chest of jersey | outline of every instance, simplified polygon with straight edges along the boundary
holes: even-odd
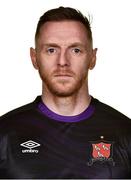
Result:
[[[94,126],[94,124],[88,122],[74,123],[61,123],[45,121],[45,124],[33,124],[30,126],[22,126],[9,132],[10,133],[3,138],[4,146],[1,152],[1,165],[0,176],[8,178],[40,178],[44,179],[49,178],[96,178],[126,178],[130,176],[130,164],[128,156],[128,153],[125,149],[124,141],[118,135],[116,131],[111,131],[111,128],[107,126]]]

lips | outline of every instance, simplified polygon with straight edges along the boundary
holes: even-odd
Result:
[[[67,74],[59,74],[55,75],[55,77],[73,77],[71,75]]]
[[[74,73],[72,71],[68,70],[57,70],[55,71],[54,71],[52,75],[55,77],[73,77],[74,75]]]

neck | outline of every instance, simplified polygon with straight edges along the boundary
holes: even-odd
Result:
[[[43,88],[42,99],[42,100],[47,107],[54,112],[60,115],[68,116],[72,116],[77,115],[84,111],[89,105],[91,100],[91,98],[88,91],[88,87],[87,85],[82,88],[76,93],[68,97],[60,97],[53,94],[45,88]]]

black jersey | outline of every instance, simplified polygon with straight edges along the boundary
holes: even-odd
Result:
[[[50,110],[45,106],[40,97],[37,97],[35,101],[29,104],[12,111],[4,115],[0,119],[0,178],[5,178],[20,179],[24,178],[37,179],[63,179],[67,178],[80,179],[121,178],[131,178],[131,120],[112,108],[102,103],[93,97],[89,106],[84,112],[76,116],[62,116],[55,113]]]

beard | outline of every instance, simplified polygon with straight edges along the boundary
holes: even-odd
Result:
[[[44,73],[39,68],[39,73],[43,83],[43,91],[44,93],[44,89],[48,89],[48,91],[52,94],[59,97],[68,97],[73,95],[77,93],[82,86],[85,81],[87,77],[87,72],[84,72],[78,75],[78,74],[76,75],[73,71],[69,70],[56,70],[51,73],[52,74]],[[69,75],[66,78],[58,75],[63,74]]]

